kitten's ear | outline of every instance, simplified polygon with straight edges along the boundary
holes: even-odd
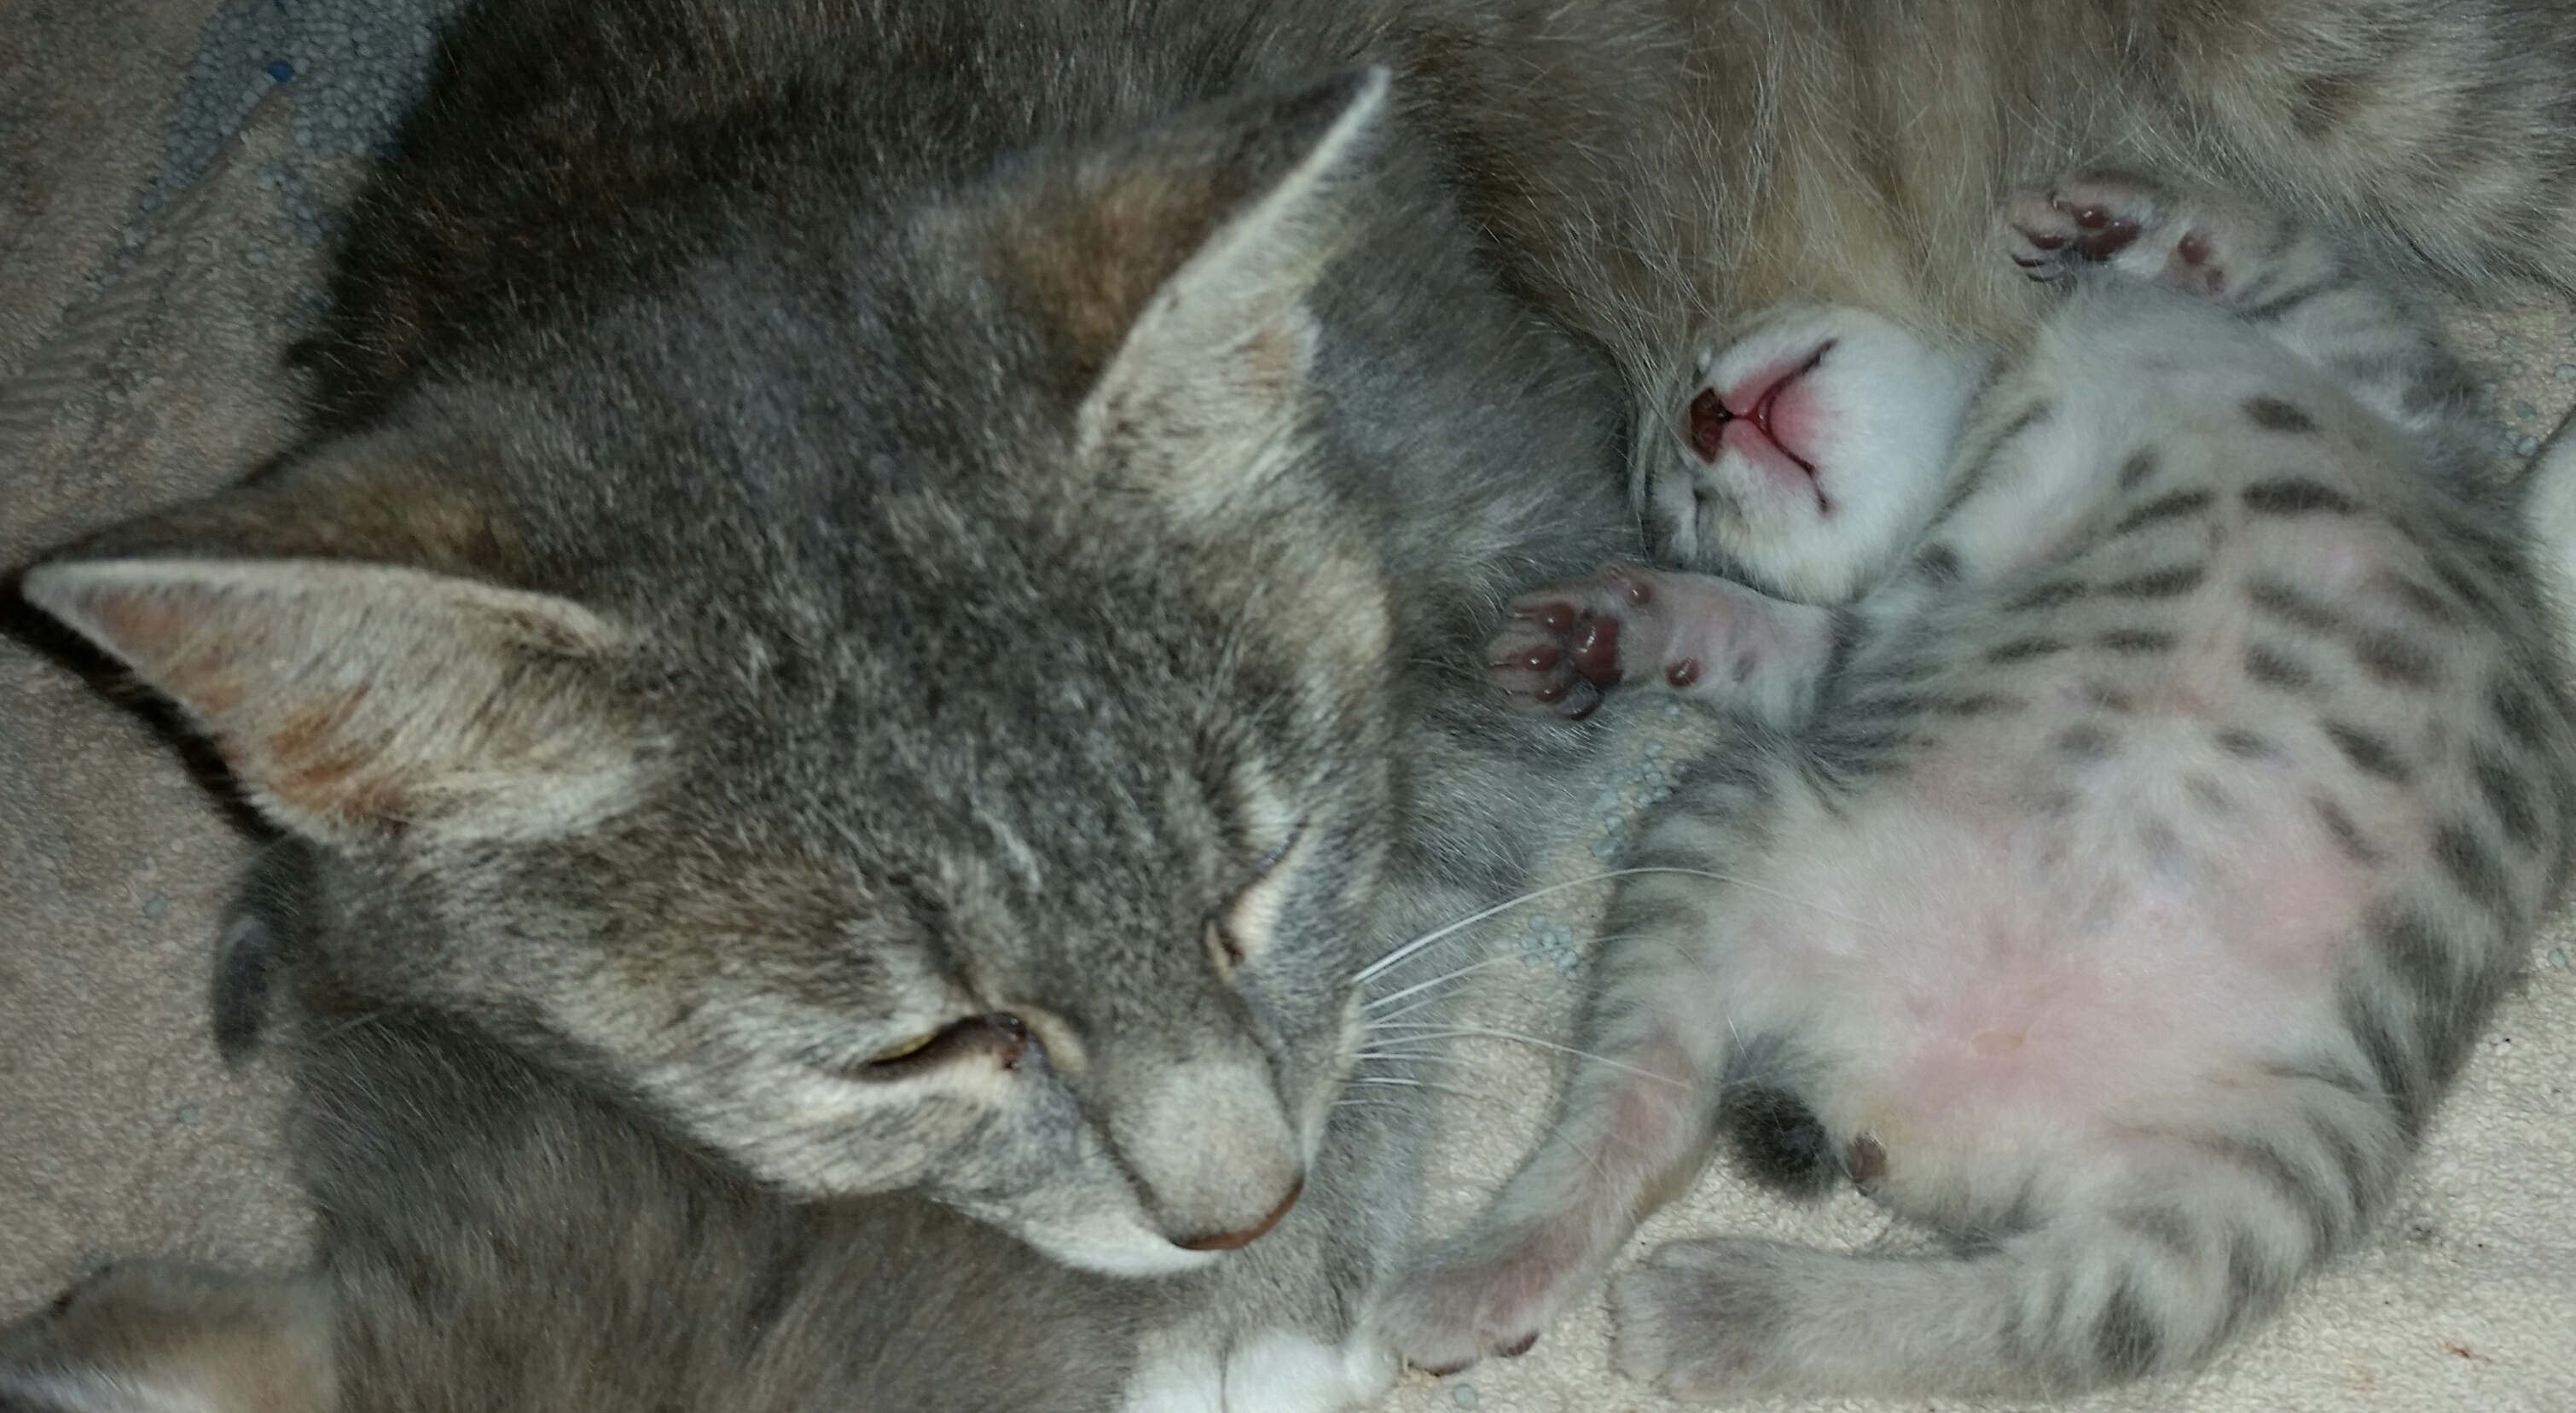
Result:
[[[638,773],[638,737],[610,709],[609,670],[626,645],[616,627],[571,601],[406,567],[320,560],[112,558],[53,562],[27,572],[24,597],[126,664],[144,682],[177,703],[210,738],[259,808],[285,828],[330,844],[364,843],[412,828],[448,837],[531,837],[575,827],[610,810]]]
[[[1388,71],[1369,67],[1284,96],[1224,105],[1176,121],[1181,134],[1139,157],[1130,179],[1165,184],[1196,198],[1159,204],[1158,214],[1178,228],[1153,233],[1138,249],[1171,248],[1175,235],[1197,242],[1143,302],[1077,413],[1077,449],[1084,457],[1117,464],[1122,480],[1189,502],[1223,502],[1260,473],[1297,427],[1318,336],[1305,298],[1344,244],[1352,202],[1390,112]]]

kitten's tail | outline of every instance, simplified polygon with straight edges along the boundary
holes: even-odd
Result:
[[[2272,1311],[2296,1282],[2357,1235],[2393,1191],[2406,1149],[2387,1108],[2329,1080],[2290,1078],[2284,1084],[2314,1091],[2258,1128],[2132,1135],[2116,1158],[2048,1201],[2036,1224],[1975,1251],[1917,1256],[1847,1255],[1759,1240],[1669,1243],[1614,1284],[1622,1368],[1687,1396],[1726,1397],[1777,1389],[1811,1393],[2047,1396],[2195,1366],[2235,1329]]]

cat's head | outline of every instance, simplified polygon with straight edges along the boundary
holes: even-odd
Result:
[[[646,1099],[686,1132],[793,1190],[821,1195],[919,1187],[1074,1264],[1119,1274],[1184,1269],[1256,1237],[1293,1202],[1358,1041],[1354,984],[1393,815],[1389,588],[1367,520],[1335,500],[1312,295],[1365,220],[1388,86],[1373,72],[1191,111],[1130,139],[1017,159],[994,175],[809,241],[748,239],[586,323],[539,329],[434,368],[370,428],[308,445],[238,490],[104,532],[29,571],[23,592],[181,707],[266,816],[330,852],[322,899],[333,965],[379,994],[464,1009]]]
[[[1673,559],[1802,602],[1832,604],[1850,601],[1884,576],[1938,510],[1955,437],[1983,378],[1988,360],[1969,347],[1937,340],[1867,311],[1845,306],[1792,305],[1774,309],[1698,355],[1685,375],[1658,393],[1642,413],[1631,473],[1632,494],[1656,544]]]

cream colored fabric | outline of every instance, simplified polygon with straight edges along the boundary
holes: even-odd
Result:
[[[136,716],[21,642],[0,639],[0,1315],[33,1306],[99,1258],[152,1251],[238,1262],[294,1261],[305,1226],[273,1141],[280,1085],[262,1066],[227,1073],[208,1040],[203,993],[215,913],[248,847],[211,794]],[[326,200],[354,171],[328,142],[300,148],[292,84],[264,97],[216,163],[133,233],[202,30],[210,0],[0,0],[0,564],[133,510],[227,481],[284,440],[290,388],[277,364],[301,290],[318,282],[318,250],[297,204]],[[2550,938],[2441,1120],[2400,1213],[2373,1246],[2303,1294],[2288,1315],[2199,1379],[2123,1391],[2083,1407],[2281,1413],[2294,1409],[2576,1411],[2576,940]],[[1646,1410],[1659,1403],[1607,1370],[1601,1309],[1589,1302],[1526,1358],[1439,1381],[1408,1375],[1388,1404],[1406,1410]],[[1436,1173],[1441,1211],[1452,1220],[1514,1164],[1552,1089],[1550,1052],[1500,1041],[1472,1044]],[[1478,1024],[1541,1036],[1555,1034],[1598,889],[1553,895],[1499,925],[1496,944],[1512,962],[1483,972]],[[1853,1195],[1807,1210],[1747,1190],[1719,1168],[1640,1240],[1743,1230],[1849,1246],[1920,1240]],[[2499,365],[2501,408],[2518,435],[2538,435],[2576,398],[2576,319],[2556,307],[2462,326],[2466,344]],[[1630,742],[1631,779],[1597,803],[1599,839],[1655,789],[1680,749],[1647,735]],[[1593,850],[1576,848],[1557,872],[1570,879],[1603,866]]]

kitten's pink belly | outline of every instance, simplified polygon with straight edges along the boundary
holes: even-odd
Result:
[[[1763,892],[1741,891],[1736,923],[1712,954],[1718,990],[1741,1032],[1786,1027],[1814,1044],[1831,1078],[1818,1087],[1834,1128],[1876,1136],[1889,1153],[1891,1183],[1939,1186],[2019,1150],[2032,1160],[2098,1138],[2106,1126],[2150,1125],[2222,1103],[2229,1081],[2307,1032],[2331,999],[2330,970],[2358,922],[2370,880],[2318,836],[2296,783],[2241,766],[2214,777],[2205,728],[2180,716],[2166,723],[2131,718],[2118,754],[2077,767],[2058,759],[2014,774],[1966,769],[1969,747],[1932,755],[1903,783],[1837,818],[1820,812],[1790,827],[1750,870]],[[2207,799],[2213,778],[2224,787],[2224,808]]]

